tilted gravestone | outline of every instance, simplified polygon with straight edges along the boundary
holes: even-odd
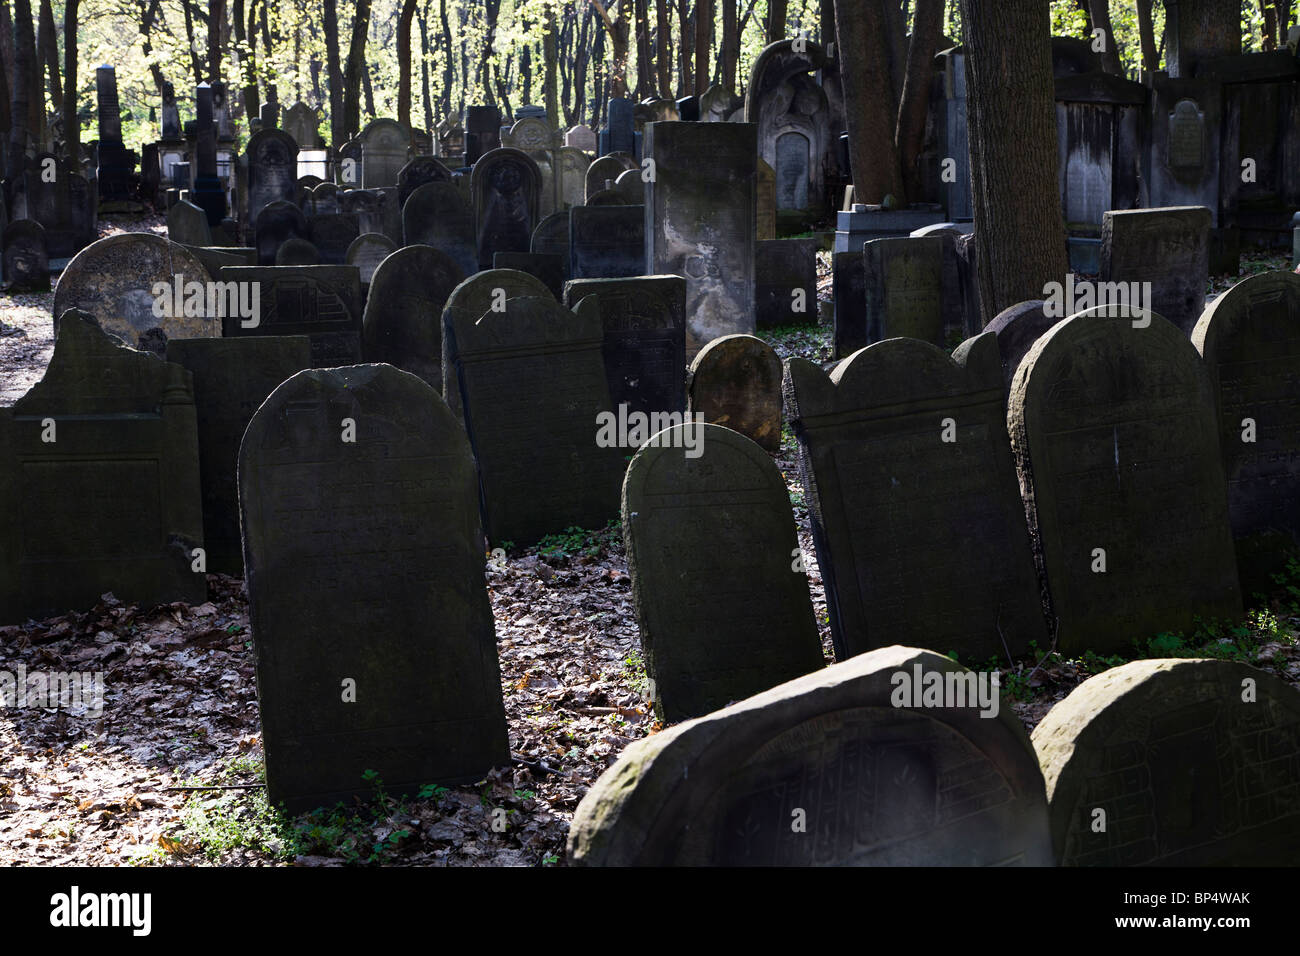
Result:
[[[570,210],[570,262],[573,278],[616,278],[648,274],[645,244],[645,207],[621,205],[579,206]]]
[[[492,544],[507,540],[525,545],[570,527],[601,528],[616,516],[627,451],[618,446],[604,447],[597,443],[598,415],[611,409],[601,354],[601,326],[596,302],[580,303],[576,313],[559,306],[549,295],[507,300],[504,312],[487,311],[476,319],[449,307],[448,349],[454,361],[464,403],[465,422],[479,467],[487,534]]]
[[[937,237],[916,238],[905,237],[872,240],[866,243],[863,249],[866,304],[866,338],[869,343],[901,336],[917,338],[938,346],[944,346],[944,320],[940,296],[942,284],[943,242]]]
[[[252,134],[245,150],[248,169],[247,225],[255,227],[262,210],[272,202],[281,201],[292,202],[296,199],[298,145],[290,134],[277,129],[265,129]]]
[[[911,339],[892,339],[861,350],[828,375],[807,360],[790,359],[784,384],[792,427],[799,442],[801,476],[812,517],[813,535],[838,659],[899,640],[925,643],[937,650],[978,661],[1027,653],[1032,641],[1047,647],[1048,633],[1005,424],[1001,372],[994,337],[985,334],[968,342],[951,358],[939,347]]]
[[[13,221],[4,226],[0,246],[2,250],[4,286],[9,291],[47,291],[50,285],[49,259],[44,229],[37,221],[29,219]]]
[[[1241,607],[1211,383],[1198,354],[1184,333],[1158,315],[1116,316],[1122,310],[1109,307],[1082,312],[1053,326],[1024,357],[1013,381],[1008,412],[1008,425],[1040,569],[1058,626],[1058,648],[1064,653],[1127,649],[1132,641],[1192,628],[1195,619],[1238,618]]]
[[[655,162],[655,177],[646,186],[646,273],[684,275],[687,279],[687,353],[690,358],[710,341],[725,334],[754,332],[754,282],[756,125],[745,123],[675,123],[652,123],[645,131],[645,154]]]
[[[702,414],[706,422],[722,425],[744,434],[772,453],[780,451],[782,420],[782,368],[780,359],[770,345],[751,335],[736,334],[721,337],[707,344],[692,360],[687,377],[689,412]]]
[[[795,324],[816,324],[818,320],[816,240],[811,238],[761,240],[756,242],[755,270],[756,282],[755,294],[756,324],[758,328],[770,328]]]
[[[679,412],[685,410],[685,280],[677,276],[640,276],[635,278],[574,280],[565,285],[563,304],[571,309],[588,296],[597,297],[603,331],[602,353],[613,410],[625,404],[630,412],[652,413]]]
[[[541,219],[539,194],[542,186],[541,174],[535,161],[522,151],[506,147],[494,150],[480,158],[473,168],[470,188],[473,199],[476,230],[474,239],[479,269],[491,268],[493,254],[503,251],[528,251],[533,230]]]
[[[221,280],[259,289],[260,310],[253,325],[249,320],[228,316],[223,321],[222,336],[307,335],[311,338],[312,366],[318,368],[353,364],[361,360],[360,341],[362,305],[358,270],[353,266],[316,265],[296,267],[228,267],[221,270]]]
[[[368,286],[375,270],[381,262],[397,248],[396,244],[385,235],[374,233],[367,233],[360,236],[350,244],[345,257],[346,264],[355,266],[359,269],[360,280],[363,286]]]
[[[268,799],[295,812],[374,792],[366,773],[373,770],[391,794],[409,794],[428,784],[455,785],[479,780],[490,768],[508,763],[509,753],[492,614],[483,574],[483,539],[478,518],[474,461],[463,431],[431,388],[419,379],[385,364],[302,371],[276,389],[254,416],[243,439],[238,469],[250,623],[258,654],[257,685],[265,746]]]
[[[317,265],[322,264],[321,254],[314,244],[305,239],[292,237],[282,243],[277,250],[274,265],[279,266],[294,266]]]
[[[205,574],[193,570],[194,550],[203,546],[194,398],[190,373],[153,355],[124,347],[121,340],[101,330],[88,313],[65,311],[58,328],[53,356],[43,378],[10,408],[0,409],[0,447],[6,451],[0,469],[0,493],[11,505],[0,510],[0,622],[13,623],[93,607],[107,591],[123,601],[147,606],[175,601],[201,603],[207,595]]]
[[[185,248],[160,236],[133,232],[100,239],[79,252],[65,268],[55,289],[54,310],[56,332],[60,316],[69,309],[80,309],[91,314],[104,330],[114,334],[133,347],[157,328],[169,339],[219,335],[220,319],[209,306],[206,285],[211,278],[201,262]],[[156,291],[166,286],[166,294],[160,297]],[[219,295],[213,305],[228,301]],[[183,294],[176,296],[178,281]]]
[[[550,291],[543,282],[532,275],[515,270],[500,270],[492,269],[470,275],[452,290],[443,309],[441,328],[441,342],[443,393],[444,400],[457,418],[463,420],[463,403],[460,385],[448,346],[448,333],[453,317],[460,316],[476,322],[489,310],[504,311],[506,301],[513,298],[550,296]]]
[[[475,239],[473,212],[454,185],[447,183],[429,183],[416,188],[403,206],[403,228],[405,244],[424,244],[436,248],[454,260],[468,276],[478,271],[478,259],[474,243]]]
[[[1300,692],[1277,677],[1242,663],[1213,660],[1134,660],[1089,679],[1052,707],[1031,735],[1044,775],[1056,857],[1062,866],[1289,866],[1300,853]]]
[[[1112,210],[1103,214],[1100,283],[1151,283],[1151,296],[1145,307],[1165,317],[1189,335],[1204,308],[1206,287],[1209,271],[1209,234],[1212,214],[1206,207],[1191,206],[1152,209]]]
[[[936,707],[899,693],[898,676],[966,688],[977,676],[932,651],[892,645],[789,682],[714,713],[632,743],[588,791],[575,812],[568,839],[569,859],[580,865],[808,865],[927,866],[1052,865],[1053,857],[1042,776],[1025,731],[1010,707],[1002,707],[992,719],[968,699],[955,696]]]
[[[531,252],[499,252],[494,255],[493,268],[516,270],[530,274],[542,281],[557,301],[562,297],[565,280],[564,267],[564,260],[560,255]]]
[[[1036,341],[1061,319],[1046,315],[1044,299],[1021,302],[1004,310],[995,317],[985,329],[996,336],[1002,367],[1004,384],[1009,396],[1012,381],[1020,363]]]
[[[266,336],[254,338],[203,338],[176,340],[167,343],[167,360],[185,368],[193,375],[203,516],[203,534],[207,571],[242,577],[244,568],[239,519],[239,500],[236,474],[240,444],[247,425],[263,401],[283,381],[311,365],[310,342],[306,336]]]
[[[824,664],[805,574],[794,571],[798,542],[785,481],[772,459],[751,440],[726,427],[690,422],[659,431],[632,457],[623,486],[622,522],[646,672],[652,682],[655,711],[661,721],[670,722],[702,716],[738,700],[821,668]]]
[[[285,201],[276,201],[265,206],[260,213],[255,230],[254,241],[258,256],[258,264],[266,266],[273,265],[280,245],[292,237],[311,240],[306,218],[300,208],[291,202]]]
[[[1228,485],[1228,505],[1243,593],[1272,593],[1272,574],[1283,569],[1287,552],[1300,543],[1300,410],[1295,401],[1300,382],[1300,275],[1279,271],[1246,278],[1218,297],[1197,322],[1191,339],[1205,361],[1217,402],[1220,446]]]
[[[866,265],[864,255],[852,252],[832,253],[832,290],[834,306],[833,339],[832,358],[843,360],[867,345],[866,292]]]
[[[375,270],[366,302],[363,320],[362,351],[366,362],[385,362],[418,376],[438,392],[442,390],[442,344],[441,315],[449,294],[464,278],[462,270],[449,256],[429,246],[411,245],[393,252]]]
[[[167,211],[168,238],[174,242],[186,245],[207,246],[212,245],[212,231],[207,219],[207,215],[204,210],[186,200],[180,200],[171,206]]]

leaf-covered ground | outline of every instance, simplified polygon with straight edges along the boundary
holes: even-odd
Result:
[[[649,705],[620,533],[614,528],[564,534],[484,564],[495,619],[513,762],[471,788],[429,787],[401,800],[387,793],[382,780],[371,780],[373,800],[290,818],[266,805],[252,642],[242,581],[209,575],[209,600],[199,606],[127,607],[108,594],[90,611],[0,629],[0,670],[104,672],[103,713],[13,708],[0,711],[0,865],[34,864],[149,865],[333,865],[363,863],[406,865],[564,865],[568,821],[586,790],[630,742],[658,729]],[[1217,656],[1248,661],[1300,686],[1300,563],[1247,621],[1206,625],[1196,635],[1157,635],[1126,656]],[[1068,660],[1043,650],[1022,660],[962,663],[1001,671],[1005,699],[1029,729],[1080,681],[1125,659],[1092,655]],[[51,295],[0,298],[0,404],[10,404],[41,376],[49,356]],[[778,463],[786,478],[808,570],[814,611],[830,661],[829,626],[789,430]],[[781,354],[829,362],[829,329],[781,329],[768,336]],[[162,231],[159,219],[141,219],[106,227]]]

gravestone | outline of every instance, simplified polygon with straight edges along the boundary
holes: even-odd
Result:
[[[727,122],[743,110],[745,100],[719,84],[713,84],[699,98],[700,121],[709,122]]]
[[[641,169],[623,171],[615,181],[614,190],[620,194],[627,205],[643,206],[645,200]]]
[[[867,345],[866,288],[866,262],[863,254],[850,252],[832,253],[832,289],[834,305],[833,358],[842,360]]]
[[[1241,607],[1211,382],[1195,349],[1179,329],[1152,312],[1126,319],[1115,306],[1083,312],[1057,324],[1037,341],[1017,369],[1009,401],[1008,428],[1026,502],[1041,579],[1050,595],[1052,616],[1060,623],[1056,641],[1062,653],[1121,650],[1163,632],[1191,631],[1195,619],[1239,618]]]
[[[360,235],[370,232],[385,233],[385,208],[387,204],[387,195],[383,189],[353,189],[339,193],[340,213],[355,217]]]
[[[816,324],[818,320],[816,238],[811,238],[760,240],[756,242],[755,265],[756,288],[755,293],[756,324],[758,328],[770,328],[795,324]]]
[[[1090,678],[1052,707],[1031,735],[1045,778],[1053,842],[1061,866],[1159,867],[1292,866],[1300,851],[1300,790],[1300,693],[1273,675],[1236,661],[1166,659],[1133,661]]]
[[[247,224],[255,228],[261,211],[271,203],[277,201],[294,202],[296,195],[298,145],[289,133],[276,129],[263,129],[250,137],[245,150],[248,172]]]
[[[958,239],[970,233],[972,228],[970,224],[961,225],[945,222],[921,227],[911,232],[911,238],[935,238],[940,241],[942,250],[941,280],[939,297],[945,338],[949,341],[972,337],[983,330],[980,322],[971,322],[967,308],[961,280],[961,267],[957,250]]]
[[[1243,594],[1273,592],[1272,574],[1284,570],[1288,551],[1300,543],[1300,409],[1294,400],[1300,383],[1300,276],[1283,270],[1246,278],[1218,297],[1200,317],[1191,338],[1204,360],[1217,401],[1220,446],[1228,485],[1228,506]]]
[[[560,255],[529,252],[499,252],[494,255],[493,268],[515,270],[527,273],[534,276],[544,283],[554,299],[558,300],[562,297],[565,280],[564,261]]]
[[[831,146],[832,120],[830,102],[814,74],[828,64],[821,45],[805,40],[801,44],[789,38],[767,45],[755,60],[746,92],[744,120],[757,125],[760,155],[775,171],[776,210],[800,211],[821,206],[824,187],[823,168]]]
[[[442,388],[442,344],[441,315],[447,299],[454,288],[465,279],[458,264],[443,252],[425,245],[412,245],[398,249],[381,262],[372,276],[363,318],[362,349],[365,361],[388,363],[416,375],[441,394]]]
[[[345,262],[358,268],[362,285],[368,286],[375,270],[381,262],[397,248],[396,244],[385,235],[368,233],[360,236],[351,243],[346,253]]]
[[[590,295],[597,298],[603,331],[602,354],[613,410],[625,404],[630,412],[649,414],[685,411],[685,280],[677,276],[640,276],[633,278],[597,279],[575,279],[564,286],[564,306],[571,309]]]
[[[301,209],[291,202],[285,201],[277,201],[264,207],[260,214],[258,223],[255,229],[254,244],[257,250],[259,265],[269,266],[275,263],[277,251],[282,243],[293,237],[309,240],[309,233],[306,219]]]
[[[171,206],[166,213],[168,237],[171,241],[185,245],[204,246],[212,246],[212,233],[205,211],[186,200],[180,200]]]
[[[553,131],[544,116],[525,116],[517,119],[502,138],[502,145],[527,152],[548,150],[552,147]]]
[[[260,290],[260,311],[256,325],[246,324],[237,317],[226,316],[222,326],[222,336],[308,335],[311,340],[311,361],[314,368],[342,366],[359,362],[362,303],[358,269],[352,266],[312,265],[296,267],[228,267],[221,270],[220,279],[224,282],[245,283]]]
[[[530,274],[514,270],[492,269],[470,275],[452,290],[443,309],[441,327],[441,341],[443,396],[448,406],[458,419],[463,420],[462,392],[449,349],[448,335],[452,319],[458,317],[475,323],[494,307],[500,312],[507,300],[519,297],[545,297],[551,294],[545,283]]]
[[[944,345],[944,320],[940,296],[942,284],[943,244],[937,237],[915,238],[874,239],[864,244],[864,283],[866,299],[866,338],[868,343],[901,336],[916,338],[940,346]]]
[[[607,188],[605,183],[617,181],[617,178],[625,172],[637,168],[634,162],[623,156],[601,156],[591,163],[587,168],[584,181],[585,195],[588,201],[599,192]]]
[[[190,300],[190,283],[208,284],[210,276],[198,259],[181,245],[148,233],[125,233],[98,240],[79,252],[64,269],[55,288],[54,311],[56,333],[61,315],[69,309],[79,309],[91,314],[101,327],[133,347],[157,328],[169,339],[219,335],[220,318],[208,309],[207,294],[202,297],[203,307],[199,314],[185,307]],[[184,291],[179,303],[175,292],[178,280]],[[154,291],[165,286],[170,294],[160,298]]]
[[[500,148],[482,157],[473,169],[470,189],[473,197],[476,228],[475,239],[479,269],[490,269],[495,252],[528,252],[533,229],[539,221],[539,192],[541,188],[541,175],[536,163],[525,153],[512,148]]]
[[[436,248],[453,259],[468,276],[478,271],[473,211],[451,183],[431,183],[416,188],[403,207],[403,224],[404,240],[407,245],[420,243]]]
[[[148,606],[176,601],[198,604],[206,599],[206,578],[192,569],[193,549],[203,547],[194,398],[190,374],[181,367],[123,346],[119,339],[101,330],[87,312],[65,311],[57,329],[54,352],[43,378],[10,408],[0,408],[0,496],[12,505],[0,511],[0,622],[11,624],[93,607],[108,591],[124,602]]]
[[[735,334],[715,339],[698,352],[691,363],[687,377],[688,408],[691,413],[704,415],[704,421],[730,428],[748,437],[773,454],[780,451],[782,423],[782,362],[770,345],[751,335]]]
[[[359,216],[352,212],[341,212],[334,215],[315,215],[306,220],[308,237],[319,251],[322,263],[330,265],[347,265],[347,252],[357,238],[365,232]]]
[[[218,226],[225,219],[228,208],[226,188],[219,175],[216,119],[214,113],[213,93],[210,83],[198,83],[196,90],[196,108],[193,183],[189,200],[205,210],[210,226]]]
[[[98,130],[97,163],[96,176],[100,201],[115,202],[133,198],[131,179],[135,164],[135,155],[127,150],[122,139],[120,109],[115,68],[107,64],[96,68],[96,85]]]
[[[569,233],[570,213],[568,209],[552,214],[541,221],[535,230],[530,242],[530,251],[534,253],[558,255],[562,258],[562,271],[566,281],[572,277]]]
[[[602,189],[587,197],[585,205],[589,208],[593,208],[601,206],[622,206],[627,205],[626,197],[618,189],[614,188],[613,182],[608,182],[608,188]]]
[[[898,639],[917,640],[975,662],[1027,653],[1032,641],[1046,647],[1049,639],[1004,420],[1004,396],[995,338],[985,334],[964,344],[951,358],[939,347],[912,339],[892,339],[863,348],[829,374],[804,359],[790,359],[784,384],[791,425],[799,444],[801,478],[812,516],[813,538],[823,579],[837,659],[843,659]]]
[[[468,167],[474,166],[482,156],[500,146],[500,128],[502,119],[500,111],[496,106],[469,106],[465,108],[464,133],[464,165]]]
[[[635,107],[631,100],[619,97],[612,97],[607,104],[607,126],[600,131],[599,151],[601,155],[617,152],[623,152],[633,155],[637,154],[634,112]]]
[[[779,469],[761,448],[741,434],[718,425],[686,423],[674,425],[650,437],[628,465],[622,500],[622,523],[646,673],[652,682],[655,713],[665,723],[701,716],[825,666],[805,575],[791,570],[791,556],[799,549],[787,488]]]
[[[361,189],[363,184],[363,161],[364,147],[359,139],[352,139],[337,148],[337,160],[334,166],[337,182],[340,186],[351,189]]]
[[[756,165],[756,205],[755,232],[757,240],[770,240],[776,237],[776,171],[760,157]]]
[[[676,100],[676,106],[678,114],[678,119],[685,121],[700,121],[700,101],[698,97],[692,96],[686,96]]]
[[[362,187],[366,189],[397,186],[399,173],[410,159],[411,141],[410,130],[395,120],[386,118],[378,118],[367,124],[358,137],[362,144]]]
[[[232,265],[257,265],[257,249],[250,247],[208,247],[184,246],[187,250],[197,258],[211,276],[217,276],[221,268]]]
[[[583,124],[578,124],[568,129],[565,134],[564,145],[568,147],[573,147],[588,153],[594,153],[597,148],[597,140],[595,132],[589,127]]]
[[[617,513],[627,451],[619,447],[602,447],[596,442],[598,414],[611,408],[600,350],[602,339],[600,317],[595,302],[580,303],[575,313],[563,308],[548,296],[506,300],[504,312],[487,311],[476,320],[448,305],[448,351],[456,367],[464,406],[465,424],[478,462],[488,540],[494,545],[506,539],[527,546],[545,535],[572,527],[603,528]]]
[[[687,357],[692,357],[710,340],[733,333],[754,332],[754,279],[756,126],[746,123],[677,123],[653,123],[645,129],[645,154],[655,160],[655,179],[646,184],[646,273],[684,275],[687,279]]]
[[[510,759],[492,614],[485,583],[473,458],[463,432],[433,391],[416,377],[384,365],[302,371],[276,389],[253,417],[240,449],[239,480],[251,628],[257,652],[257,685],[266,756],[267,797],[295,812],[373,793],[366,772],[374,771],[391,794],[413,794],[427,784],[470,784]],[[353,683],[354,699],[339,691],[340,681]],[[350,421],[355,440],[339,438]]]
[[[1024,357],[1039,338],[1062,319],[1046,315],[1044,299],[1021,302],[1000,312],[984,330],[996,336],[1002,366],[1004,383],[1008,396],[1015,373]]]
[[[615,278],[647,274],[645,227],[646,215],[645,206],[604,205],[600,206],[577,206],[570,210],[570,267],[573,278]]]
[[[274,266],[291,266],[318,265],[322,264],[320,253],[316,246],[308,240],[296,237],[291,237],[280,245],[276,253]]]
[[[300,149],[312,149],[323,145],[318,129],[320,120],[319,111],[307,104],[299,102],[284,109],[281,128],[293,138]]]
[[[1146,307],[1169,319],[1189,336],[1204,307],[1209,268],[1209,247],[1210,211],[1203,207],[1171,207],[1167,208],[1108,211],[1103,215],[1100,281],[1104,283],[1151,283],[1151,297]]]
[[[160,119],[160,141],[167,143],[174,143],[183,140],[178,107],[175,95],[174,84],[170,82],[164,82],[162,88],[162,105]]]
[[[559,179],[556,191],[557,209],[567,209],[584,203],[585,195],[586,173],[592,163],[584,152],[572,147],[564,147],[557,152],[558,165],[557,172]]]
[[[313,216],[338,214],[342,211],[339,199],[339,190],[337,184],[330,182],[321,182],[310,189],[302,207],[305,214]]]
[[[897,707],[899,674],[964,683],[975,676],[954,662],[928,650],[893,645],[794,680],[724,709],[633,742],[587,792],[575,812],[567,840],[570,861],[586,866],[755,865],[974,866],[1013,865],[1052,866],[1053,856],[1042,777],[1023,727],[1009,706],[987,720],[976,706],[921,706],[909,699]],[[791,825],[802,818],[806,830]]]
[[[397,182],[399,209],[405,206],[406,202],[415,189],[424,184],[434,182],[452,182],[452,172],[434,156],[416,156],[406,163],[398,173]]]
[[[255,338],[203,338],[176,340],[167,343],[166,360],[184,367],[192,374],[197,424],[199,466],[202,497],[203,539],[208,571],[242,577],[244,569],[239,520],[239,503],[236,471],[241,439],[256,410],[278,385],[299,371],[311,366],[310,341],[306,336],[266,336]]]
[[[50,284],[49,260],[43,227],[34,220],[25,219],[12,222],[3,227],[2,240],[3,276],[6,292],[48,291]]]

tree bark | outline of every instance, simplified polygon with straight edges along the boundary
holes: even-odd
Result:
[[[213,83],[222,79],[222,29],[225,19],[225,0],[208,0],[209,13],[207,43],[209,77]]]
[[[856,201],[879,204],[887,194],[902,198],[903,186],[895,141],[896,117],[889,92],[891,85],[883,7],[879,0],[834,0],[837,41],[856,55],[839,58],[850,149],[850,161]]]
[[[1057,137],[1048,9],[1040,0],[1000,0],[996,5],[979,0],[959,0],[965,37],[969,142],[982,321],[985,326],[998,312],[1022,300],[1042,298],[1046,282],[1063,282],[1068,268],[1058,180]]]
[[[693,83],[692,58],[694,47],[694,36],[693,21],[688,11],[689,0],[678,0],[677,7],[678,13],[679,43],[677,99],[690,94]]]
[[[192,8],[190,0],[182,0],[182,4],[186,33],[186,38],[191,68],[194,78],[194,84],[197,85],[203,82],[202,69],[202,63],[196,50],[196,41]]]
[[[344,84],[342,71],[340,66],[338,21],[336,0],[323,0],[323,28],[325,36],[327,79],[329,94],[331,137],[331,144],[336,151],[347,141],[347,132],[344,120]]]
[[[1203,59],[1241,54],[1240,4],[1223,0],[1165,0],[1168,42],[1167,63],[1170,77],[1192,78],[1196,65]]]
[[[78,33],[79,0],[66,0],[64,18],[64,83],[62,105],[65,151],[74,170],[79,168],[80,154],[80,123],[77,115],[78,67],[77,37]]]
[[[32,14],[29,0],[14,0],[13,16],[14,38],[14,59],[11,113],[12,123],[6,173],[12,184],[21,173],[25,165],[28,144],[32,67],[35,54],[35,43]]]
[[[1160,55],[1155,40],[1153,14],[1153,6],[1154,0],[1136,0],[1136,8],[1142,61],[1144,70],[1155,73],[1159,68]]]
[[[599,0],[589,0],[600,16],[610,37],[612,56],[608,78],[609,98],[621,98],[627,96],[627,65],[629,50],[629,26],[627,16],[628,0],[614,0],[617,5],[616,15],[612,17],[604,4]]]
[[[417,0],[403,0],[399,15],[397,31],[397,52],[399,71],[399,78],[397,100],[397,120],[409,129],[411,125],[411,75],[412,71],[411,56],[411,31]]]
[[[634,0],[634,16],[637,57],[637,76],[636,95],[638,99],[655,96],[655,83],[651,50],[648,11],[648,0]]]
[[[934,60],[944,12],[944,0],[917,0],[906,70],[898,116],[895,138],[897,145],[905,196],[912,201],[918,201],[922,196],[923,184],[918,162],[924,147],[925,127],[928,113]]]
[[[671,0],[656,0],[656,30],[655,39],[658,92],[661,97],[669,97],[673,96],[672,81],[672,37],[670,21],[670,8]]]
[[[771,44],[785,39],[788,1],[786,0],[769,0],[768,7],[768,17],[766,27],[766,44]]]
[[[347,138],[352,138],[360,130],[360,102],[362,81],[365,70],[365,50],[368,33],[370,10],[370,0],[358,0],[354,8],[354,19],[344,75],[343,125]]]
[[[724,88],[734,92],[736,86],[740,39],[737,15],[737,0],[721,0],[722,12],[722,35],[720,49],[720,83]]]
[[[708,89],[710,78],[709,62],[711,47],[713,21],[714,17],[713,0],[696,0],[695,25],[695,78],[692,93],[697,96],[701,95]]]
[[[452,109],[452,95],[455,77],[455,59],[453,52],[450,27],[447,12],[446,0],[439,0],[439,11],[444,59],[443,68],[443,88],[441,92],[442,108],[444,115],[451,113]]]
[[[431,90],[430,65],[429,61],[428,2],[420,10],[419,22],[421,41],[421,55],[420,55],[424,126],[429,138],[430,152],[434,154],[438,152],[437,134],[435,128]]]
[[[1089,0],[1090,15],[1092,24],[1092,30],[1101,29],[1105,34],[1105,49],[1101,52],[1102,70],[1121,77],[1124,73],[1118,41],[1114,33],[1109,8],[1109,0]]]
[[[552,128],[558,131],[560,124],[560,115],[558,99],[558,78],[557,69],[559,60],[558,43],[559,26],[555,14],[555,7],[547,6],[544,17],[543,54],[544,61],[543,82],[544,99],[548,121]]]
[[[57,109],[61,110],[63,100],[58,51],[58,34],[56,30],[50,0],[40,0],[38,31],[38,50],[44,71],[48,76],[48,87],[51,104]]]

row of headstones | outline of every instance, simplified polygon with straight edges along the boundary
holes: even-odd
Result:
[[[1116,667],[1086,681],[1050,710],[1029,736],[1010,707],[999,707],[997,682],[931,651],[896,645],[866,653],[631,744],[585,795],[575,813],[568,837],[569,860],[580,865],[1171,866],[1293,865],[1300,843],[1300,692],[1278,678],[1243,664],[1209,660],[1142,660]]]

